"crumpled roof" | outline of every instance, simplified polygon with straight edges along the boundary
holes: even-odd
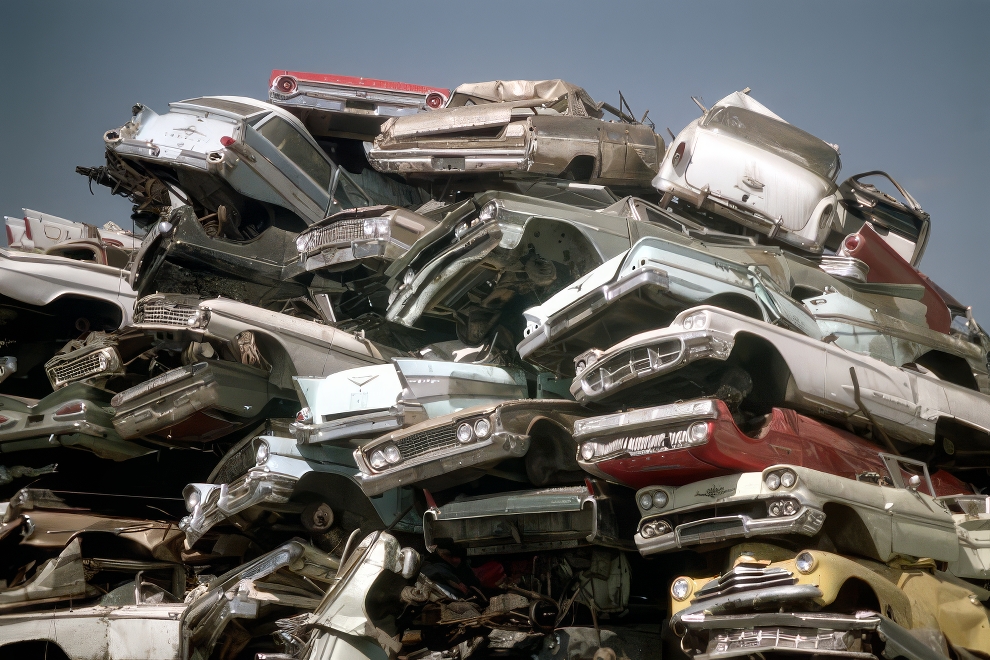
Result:
[[[560,79],[532,81],[528,80],[494,81],[462,84],[453,91],[448,107],[462,106],[469,98],[475,102],[490,102],[494,103],[531,100],[552,101],[569,92],[576,92],[586,100],[594,104],[587,92],[582,88]]]
[[[741,91],[737,91],[719,100],[713,107],[740,107],[772,118],[785,123],[787,122],[754,99],[747,93]]]

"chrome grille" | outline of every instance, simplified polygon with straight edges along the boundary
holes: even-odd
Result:
[[[664,366],[674,363],[678,360],[681,354],[681,342],[677,340],[668,340],[654,346],[633,349],[629,351],[621,358],[616,358],[609,360],[591,373],[586,379],[586,383],[594,391],[598,392],[622,383],[640,374],[644,374],[660,370]]]
[[[148,324],[181,327],[188,327],[188,320],[195,315],[198,310],[196,306],[160,299],[144,302],[139,301],[135,308],[134,317],[134,322],[138,324]]]
[[[326,246],[338,243],[348,243],[353,240],[359,240],[367,238],[364,233],[364,219],[348,219],[338,221],[330,225],[314,230],[305,236],[306,242],[304,252],[314,251]]]
[[[456,439],[454,424],[412,434],[396,442],[403,461],[422,455],[455,447],[459,444]]]
[[[105,348],[97,351],[93,351],[81,356],[56,356],[47,362],[45,366],[48,378],[54,389],[59,388],[68,383],[95,376],[105,373],[110,374],[115,370],[119,360],[114,360],[116,352],[111,348]]]
[[[766,567],[749,564],[740,564],[717,579],[709,582],[697,592],[692,602],[704,600],[739,592],[765,589],[796,584],[796,580],[791,572],[785,569],[776,567]]]

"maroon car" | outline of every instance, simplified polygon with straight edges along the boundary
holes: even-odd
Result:
[[[796,465],[851,478],[873,473],[880,479],[887,471],[879,455],[880,448],[858,436],[786,409],[774,408],[766,417],[754,419],[745,431],[738,426],[725,403],[715,398],[690,401],[587,418],[574,422],[573,436],[578,445],[577,460],[586,471],[601,478],[637,489],[653,485],[679,486],[710,478],[744,472],[757,472],[776,464]],[[931,476],[938,496],[970,491],[963,483],[943,470]]]

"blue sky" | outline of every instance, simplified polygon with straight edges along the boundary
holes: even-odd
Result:
[[[977,318],[990,326],[990,287],[986,281],[990,224],[982,194],[990,181],[990,53],[984,37],[990,25],[989,2],[510,2],[245,2],[5,2],[0,5],[0,20],[6,26],[0,75],[5,97],[0,109],[3,156],[0,160],[0,214],[18,215],[22,206],[98,225],[110,219],[125,226],[130,204],[98,188],[92,197],[74,166],[102,164],[102,132],[125,123],[136,100],[162,111],[168,102],[209,93],[265,97],[269,71],[279,68],[365,76],[452,87],[462,82],[524,78],[563,78],[585,87],[597,99],[616,103],[620,88],[638,115],[648,109],[659,130],[678,131],[699,114],[689,96],[702,96],[708,103],[749,85],[754,97],[788,121],[842,148],[841,178],[874,168],[891,172],[932,215],[933,234],[921,269],[975,310]]]

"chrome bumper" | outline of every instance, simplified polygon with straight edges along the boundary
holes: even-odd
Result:
[[[698,545],[720,542],[727,539],[744,538],[767,535],[794,534],[812,536],[819,532],[825,520],[825,513],[818,509],[803,505],[796,513],[790,516],[759,518],[753,518],[747,515],[738,515],[715,517],[679,525],[671,532],[650,538],[645,538],[639,530],[634,537],[635,544],[641,555],[646,556]]]
[[[298,443],[317,444],[332,442],[358,437],[378,436],[402,428],[404,421],[404,415],[400,413],[396,414],[386,412],[343,418],[339,420],[317,424],[302,424],[294,421],[291,426],[291,433]]]

